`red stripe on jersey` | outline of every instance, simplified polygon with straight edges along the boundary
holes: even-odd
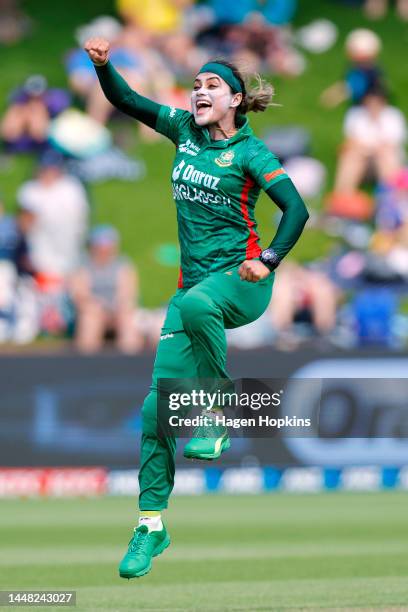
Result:
[[[247,240],[246,253],[246,259],[252,259],[258,257],[261,252],[261,249],[257,243],[259,237],[254,228],[255,222],[250,219],[248,209],[248,197],[250,189],[256,184],[250,177],[247,177],[242,190],[240,199],[241,207],[241,212],[249,230],[249,235]]]
[[[179,269],[179,274],[177,286],[179,288],[183,288],[183,275],[181,265]]]

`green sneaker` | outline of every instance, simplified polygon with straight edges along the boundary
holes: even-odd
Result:
[[[194,431],[193,436],[186,445],[183,453],[186,458],[190,458],[202,460],[213,460],[219,458],[221,453],[229,449],[231,445],[228,433],[227,427],[221,424],[216,423],[216,416],[222,414],[221,412],[215,412],[207,410],[203,410],[201,417],[206,417],[206,424],[199,425]]]
[[[142,525],[134,529],[134,533],[129,543],[128,551],[123,558],[119,566],[119,573],[120,577],[129,579],[136,577],[140,577],[148,573],[152,566],[152,558],[161,554],[170,544],[170,538],[165,527],[160,531],[152,531],[149,533],[147,525]]]

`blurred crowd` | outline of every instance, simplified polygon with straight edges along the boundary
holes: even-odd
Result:
[[[337,41],[337,26],[324,18],[296,30],[291,23],[297,7],[297,0],[153,0],[116,0],[116,16],[101,16],[75,29],[76,46],[65,51],[66,89],[53,87],[41,74],[31,75],[9,95],[8,104],[0,122],[0,134],[4,155],[15,156],[23,153],[36,159],[34,176],[21,184],[16,195],[17,213],[6,214],[6,205],[0,193],[0,343],[26,344],[41,336],[71,338],[79,352],[96,353],[111,339],[122,352],[135,353],[157,344],[166,307],[151,311],[140,307],[137,267],[121,252],[119,231],[109,225],[91,226],[89,184],[111,178],[137,181],[146,171],[144,161],[126,153],[121,140],[128,131],[111,131],[111,118],[125,125],[128,119],[113,109],[101,91],[92,65],[82,47],[88,36],[103,36],[111,42],[111,61],[134,89],[160,102],[189,109],[189,94],[183,87],[207,59],[221,55],[240,65],[245,71],[295,78],[305,70],[307,53],[324,53]],[[408,322],[400,310],[408,284],[408,170],[405,153],[408,126],[381,66],[381,40],[372,30],[352,30],[345,39],[344,75],[321,92],[320,103],[327,113],[340,104],[344,109],[343,142],[339,142],[334,185],[327,185],[325,166],[310,155],[312,137],[305,126],[276,126],[262,135],[267,145],[278,155],[306,201],[312,204],[324,200],[324,209],[312,214],[309,225],[336,237],[334,252],[305,266],[288,261],[278,268],[272,303],[263,317],[249,326],[228,332],[230,346],[246,348],[269,344],[289,349],[311,341],[348,347],[362,345],[403,346],[408,340]],[[0,0],[0,6],[10,25],[0,29],[0,45],[13,44],[29,34],[33,25],[14,0]],[[388,10],[386,0],[344,0],[344,4],[360,4],[368,17],[378,19]],[[139,125],[137,138],[151,140],[159,137],[148,128]],[[402,20],[408,17],[407,2],[400,0],[395,7]]]

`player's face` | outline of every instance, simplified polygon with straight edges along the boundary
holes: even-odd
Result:
[[[192,92],[191,99],[192,111],[197,125],[204,126],[217,123],[238,106],[242,98],[242,93],[234,94],[227,83],[216,74],[208,72],[198,74],[195,80]]]

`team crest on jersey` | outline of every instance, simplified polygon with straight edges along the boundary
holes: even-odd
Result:
[[[219,157],[215,159],[215,163],[219,166],[221,167],[225,167],[230,166],[235,155],[233,151],[224,151]]]

